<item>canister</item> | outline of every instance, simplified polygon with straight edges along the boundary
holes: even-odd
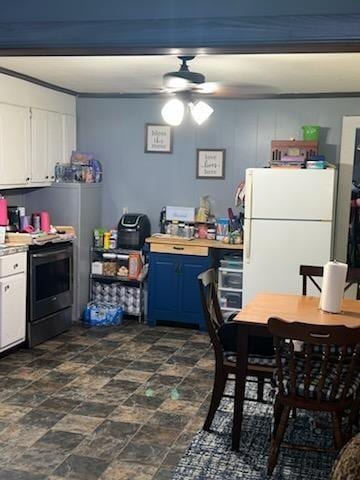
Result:
[[[106,232],[104,233],[103,248],[105,249],[109,249],[110,247],[110,240],[111,234],[110,232]]]

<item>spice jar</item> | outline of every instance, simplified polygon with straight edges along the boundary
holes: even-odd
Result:
[[[172,235],[176,235],[177,237],[178,233],[178,229],[179,229],[178,225],[178,221],[174,221],[176,220],[172,221],[171,228],[171,233]]]
[[[207,239],[210,240],[215,240],[216,238],[216,229],[214,228],[208,228],[207,233]]]
[[[207,236],[208,228],[206,224],[200,224],[198,228],[198,237],[201,239],[207,239]]]

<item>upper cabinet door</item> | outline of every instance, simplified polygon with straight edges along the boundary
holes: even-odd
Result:
[[[63,137],[62,116],[60,113],[52,112],[48,112],[48,147],[47,151],[48,159],[48,174],[51,181],[54,181],[55,175],[55,167],[56,163],[62,163],[63,153]]]
[[[63,158],[62,163],[69,163],[71,156],[73,150],[76,150],[76,117],[72,115],[64,114],[62,115],[63,127]]]
[[[44,110],[39,110],[33,108],[31,112],[31,182],[36,183],[49,182],[48,155],[48,112]]]
[[[17,185],[26,184],[28,177],[30,146],[30,108],[4,104],[0,103],[0,185]]]

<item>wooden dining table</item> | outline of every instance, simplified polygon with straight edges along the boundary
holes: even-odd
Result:
[[[238,322],[237,343],[237,348],[234,410],[232,432],[232,450],[239,450],[243,414],[248,354],[248,342],[249,336],[258,336],[263,337],[270,336],[267,326],[269,317],[277,317],[289,322],[300,322],[322,326],[341,325],[353,328],[360,327],[360,300],[344,299],[342,305],[342,310],[339,314],[326,313],[319,309],[319,297],[272,293],[262,293],[255,296],[232,320]]]

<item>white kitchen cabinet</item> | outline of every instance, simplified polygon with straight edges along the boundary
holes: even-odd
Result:
[[[30,181],[36,183],[49,183],[48,153],[48,112],[43,110],[35,109],[31,109],[31,176]]]
[[[55,177],[55,165],[58,163],[62,163],[63,149],[63,139],[62,118],[62,114],[55,112],[48,112],[47,136],[48,140],[48,145],[47,149],[48,153],[48,174],[51,181],[54,181]]]
[[[0,259],[1,272],[0,275],[0,352],[25,341],[26,327],[26,252],[2,257]]]
[[[63,158],[62,163],[69,163],[71,156],[73,150],[76,150],[76,117],[72,115],[66,114],[62,115],[63,127]]]
[[[0,103],[0,186],[7,185],[11,186],[24,185],[27,183],[29,175],[30,137],[30,109],[25,107]]]
[[[48,184],[54,180],[54,171],[56,163],[61,163],[63,151],[63,140],[62,115],[59,113],[36,109],[31,109],[31,182],[36,184],[43,183]]]

